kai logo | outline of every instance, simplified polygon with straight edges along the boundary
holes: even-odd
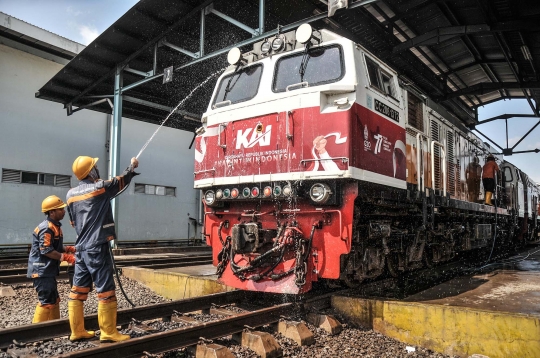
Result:
[[[252,148],[258,143],[261,147],[270,145],[271,133],[272,126],[268,125],[264,130],[258,131],[259,124],[254,128],[249,128],[244,131],[238,130],[237,134],[236,143],[236,149],[247,148]]]

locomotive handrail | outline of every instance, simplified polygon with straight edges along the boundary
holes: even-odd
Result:
[[[288,140],[292,140],[294,136],[294,122],[293,111],[287,111],[286,128],[286,136]],[[289,131],[289,119],[291,119],[292,125],[291,124],[292,130],[292,132]]]
[[[290,91],[291,88],[298,87],[302,88],[307,87],[309,87],[309,83],[306,81],[302,82],[301,82],[289,85],[286,88],[286,92]]]
[[[436,145],[440,147],[442,152],[442,159],[443,165],[441,166],[442,168],[443,180],[443,191],[445,196],[446,194],[447,183],[446,170],[446,154],[445,150],[444,145],[437,141],[432,141],[431,144],[431,163],[432,189],[435,189],[435,159],[434,150]]]
[[[424,138],[427,142],[428,138],[426,136],[421,133],[417,133],[416,137],[417,149],[417,178],[418,184],[417,182],[418,191],[420,191],[424,192],[425,188],[424,168],[423,163],[424,165],[423,156],[421,156],[421,149],[423,148]],[[420,137],[424,137],[422,139],[422,143],[420,143]],[[419,174],[418,171],[421,170],[421,174]],[[422,163],[421,167],[419,170],[420,165],[420,163]]]
[[[331,157],[329,158],[308,159],[302,159],[300,162],[301,164],[305,166],[307,162],[311,162],[327,160],[341,160],[343,164],[344,163],[347,163],[347,169],[345,170],[349,170],[349,162],[350,162],[348,157]]]
[[[229,100],[224,100],[226,101],[219,102],[213,105],[213,109],[220,108],[220,107],[224,107],[226,105],[230,105],[233,103]]]
[[[213,168],[207,170],[203,170],[194,172],[194,176],[197,176],[195,175],[200,174],[208,172],[216,172],[216,170],[213,166]]]
[[[222,127],[226,128],[225,127],[228,125],[224,124],[219,124],[218,131],[218,146],[224,149],[226,149],[226,144],[221,144],[221,139]]]

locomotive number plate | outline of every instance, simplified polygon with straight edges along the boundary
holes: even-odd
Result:
[[[376,99],[375,100],[375,110],[397,122],[399,122],[399,112],[393,109],[392,108]]]

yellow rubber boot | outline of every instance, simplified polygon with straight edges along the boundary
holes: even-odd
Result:
[[[491,200],[492,196],[492,192],[486,192],[485,204],[488,205],[492,206]]]
[[[32,323],[36,323],[48,321],[50,319],[51,309],[42,307],[39,303],[36,307],[34,316],[32,322]]]
[[[99,302],[98,307],[98,320],[101,333],[100,337],[100,341],[111,341],[118,342],[128,340],[131,338],[129,335],[124,335],[119,333],[116,326],[117,320],[117,303],[115,300],[114,302],[104,303]]]
[[[51,308],[50,319],[52,320],[56,319],[60,319],[60,305],[58,302],[57,305],[56,303],[52,309]]]
[[[69,300],[68,303],[69,320],[71,329],[71,334],[69,338],[72,341],[83,339],[87,339],[95,337],[95,331],[86,331],[84,327],[84,320],[83,301],[75,300]]]

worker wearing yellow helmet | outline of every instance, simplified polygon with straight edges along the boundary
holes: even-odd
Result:
[[[39,302],[36,307],[34,317],[32,323],[36,323],[60,318],[59,304],[60,300],[57,288],[56,276],[60,275],[59,274],[60,261],[66,261],[71,264],[74,264],[75,260],[74,254],[75,250],[75,246],[63,246],[63,235],[60,222],[64,217],[66,204],[58,197],[53,195],[44,199],[42,203],[42,212],[48,217],[34,229],[32,245],[29,257],[27,276],[32,279],[33,285],[37,292]]]
[[[68,304],[71,332],[70,341],[89,338],[90,334],[84,329],[83,303],[86,299],[93,283],[98,297],[98,319],[101,341],[123,341],[129,339],[130,335],[123,335],[118,332],[116,326],[117,304],[113,274],[113,264],[108,245],[114,243],[116,232],[110,200],[120,193],[130,182],[136,174],[134,170],[138,165],[137,158],[132,158],[130,166],[120,175],[109,180],[102,180],[96,165],[98,159],[86,156],[79,156],[74,162],[72,168],[75,175],[80,181],[78,185],[70,190],[67,195],[68,211],[77,234],[76,247],[77,251],[73,282]]]

